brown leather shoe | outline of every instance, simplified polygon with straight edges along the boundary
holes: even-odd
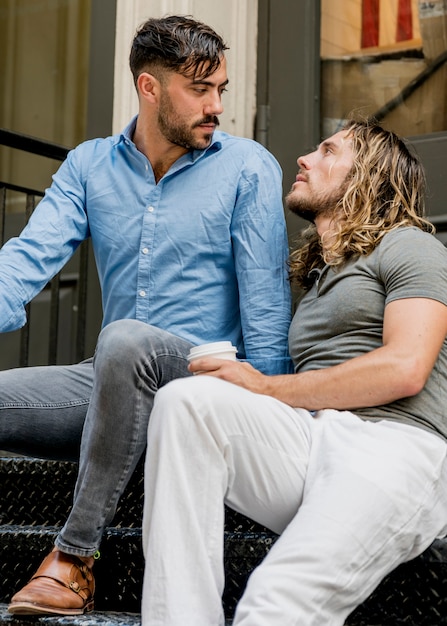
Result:
[[[45,614],[76,615],[92,611],[94,606],[94,599],[95,583],[91,568],[86,565],[80,558],[55,550],[46,557],[37,571],[28,584],[14,595],[8,607],[10,613],[22,615]]]

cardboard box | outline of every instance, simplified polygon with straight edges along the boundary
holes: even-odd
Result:
[[[429,61],[434,59],[447,49],[447,0],[419,0],[419,14],[420,30],[423,46],[424,57]]]
[[[322,135],[326,136],[337,131],[352,111],[365,117],[373,116],[387,103],[393,100],[414,79],[428,67],[427,60],[419,58],[383,59],[379,56],[374,57],[354,57],[322,60],[321,75],[321,93],[322,97],[321,116],[323,124]],[[383,126],[403,136],[410,136],[446,130],[446,97],[447,71],[445,66],[439,69],[422,84],[405,100],[379,120]]]

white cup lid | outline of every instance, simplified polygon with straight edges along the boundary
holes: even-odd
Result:
[[[233,346],[230,341],[219,341],[221,342],[216,342],[204,344],[191,348],[188,357],[189,360],[196,358],[200,356],[204,356],[213,354],[217,353],[230,352],[234,354],[237,352],[237,348]]]

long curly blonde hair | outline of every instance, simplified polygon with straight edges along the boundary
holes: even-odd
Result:
[[[306,290],[313,283],[309,278],[309,271],[327,264],[338,268],[354,255],[368,255],[380,242],[387,232],[405,226],[414,226],[433,233],[435,229],[425,217],[425,195],[426,185],[425,174],[421,161],[402,139],[392,132],[384,129],[373,121],[361,121],[352,119],[343,126],[352,141],[353,165],[347,177],[345,193],[334,209],[334,230],[323,251],[319,236],[314,225],[304,230],[295,250],[289,257],[290,280]]]

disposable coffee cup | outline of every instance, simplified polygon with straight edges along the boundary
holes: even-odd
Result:
[[[237,348],[233,346],[230,341],[219,341],[221,342],[216,342],[204,344],[191,348],[188,357],[188,361],[191,362],[199,358],[206,357],[220,358],[220,359],[236,361],[236,356]]]

